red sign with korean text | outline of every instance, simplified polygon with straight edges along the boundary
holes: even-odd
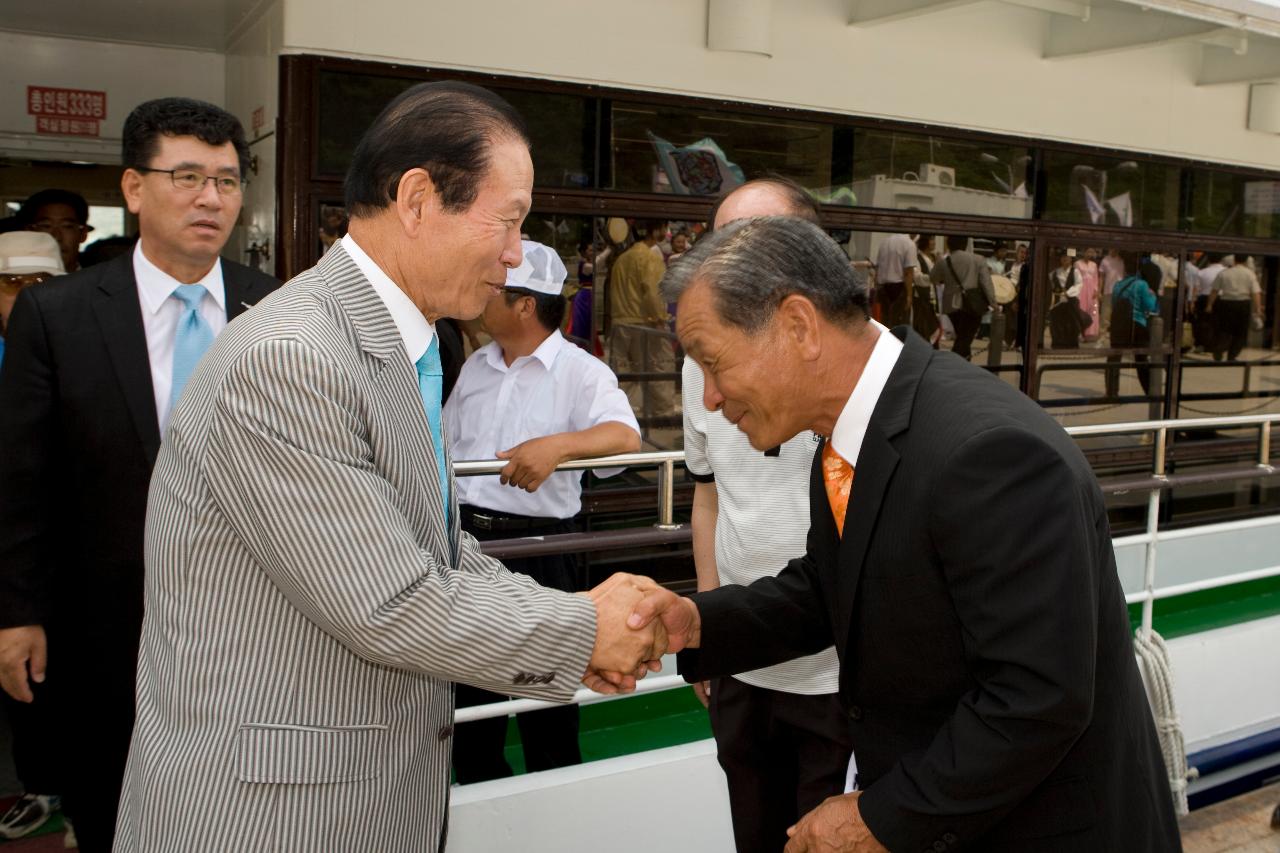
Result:
[[[36,117],[36,132],[40,134],[48,134],[96,137],[100,135],[100,122],[96,120],[67,118],[40,115]]]
[[[96,122],[106,118],[106,93],[102,91],[83,90],[33,86],[27,86],[27,113],[39,117],[53,117],[86,120]]]

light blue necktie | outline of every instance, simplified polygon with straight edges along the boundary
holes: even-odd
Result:
[[[433,336],[427,351],[416,361],[419,389],[427,417],[432,443],[434,448],[442,498],[448,519],[449,507],[448,477],[442,436],[441,413],[443,386],[443,373],[439,350],[438,337]]]
[[[184,310],[178,322],[175,339],[170,400],[170,412],[176,406],[191,375],[199,361],[214,341],[214,331],[199,312],[200,303],[208,292],[202,284],[179,285],[171,295],[184,304]]]

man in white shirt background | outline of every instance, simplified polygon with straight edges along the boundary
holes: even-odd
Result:
[[[572,532],[581,504],[581,473],[553,471],[563,461],[638,451],[641,444],[639,428],[626,395],[605,363],[567,341],[559,331],[567,303],[561,292],[568,272],[553,248],[523,240],[523,263],[509,272],[503,295],[488,302],[481,320],[493,340],[470,356],[444,409],[445,430],[455,459],[508,459],[500,475],[457,479],[462,528],[481,541]],[[527,771],[535,771],[580,763],[576,704],[517,715]],[[500,717],[457,725],[452,759],[458,782],[465,784],[512,775],[503,753],[508,718]],[[573,553],[504,561],[509,569],[530,575],[542,585],[571,592],[586,589],[586,580]],[[506,697],[460,683],[456,686],[458,707],[501,701]],[[620,469],[596,472],[607,477]]]

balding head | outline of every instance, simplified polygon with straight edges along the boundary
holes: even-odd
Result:
[[[768,177],[751,181],[731,191],[717,203],[712,212],[712,229],[718,229],[733,221],[766,216],[795,216],[820,225],[819,207],[804,188],[790,179],[774,177]]]

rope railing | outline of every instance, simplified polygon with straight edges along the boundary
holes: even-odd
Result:
[[[1162,491],[1173,486],[1265,478],[1280,475],[1280,469],[1271,464],[1272,425],[1280,423],[1280,413],[1183,419],[1163,419],[1066,427],[1065,431],[1074,438],[1149,433],[1154,435],[1152,472],[1148,475],[1102,484],[1107,493],[1148,491],[1145,533],[1124,540],[1145,545],[1143,590],[1126,595],[1127,604],[1142,603],[1142,618],[1137,643],[1144,649],[1163,646],[1151,639],[1154,602],[1158,599],[1280,575],[1280,565],[1156,589],[1156,554],[1159,541],[1186,537],[1187,531],[1160,532],[1158,523]],[[481,547],[492,556],[512,558],[554,553],[689,542],[690,532],[686,526],[673,524],[673,490],[676,464],[685,461],[683,451],[650,451],[566,462],[556,470],[581,470],[624,467],[657,467],[659,522],[651,527],[628,530],[553,535],[484,542]],[[1169,432],[1254,427],[1259,431],[1257,462],[1248,467],[1198,474],[1170,475],[1165,472]],[[551,707],[559,703],[520,699],[457,709],[454,720],[460,723]],[[500,460],[454,462],[457,476],[494,475],[509,463]],[[677,675],[653,676],[638,683],[636,693],[649,693],[685,687],[686,683]],[[576,704],[593,704],[627,697],[602,695],[580,688],[572,701]],[[1174,718],[1170,705],[1160,716]],[[1167,672],[1160,676],[1162,684],[1168,680]]]

